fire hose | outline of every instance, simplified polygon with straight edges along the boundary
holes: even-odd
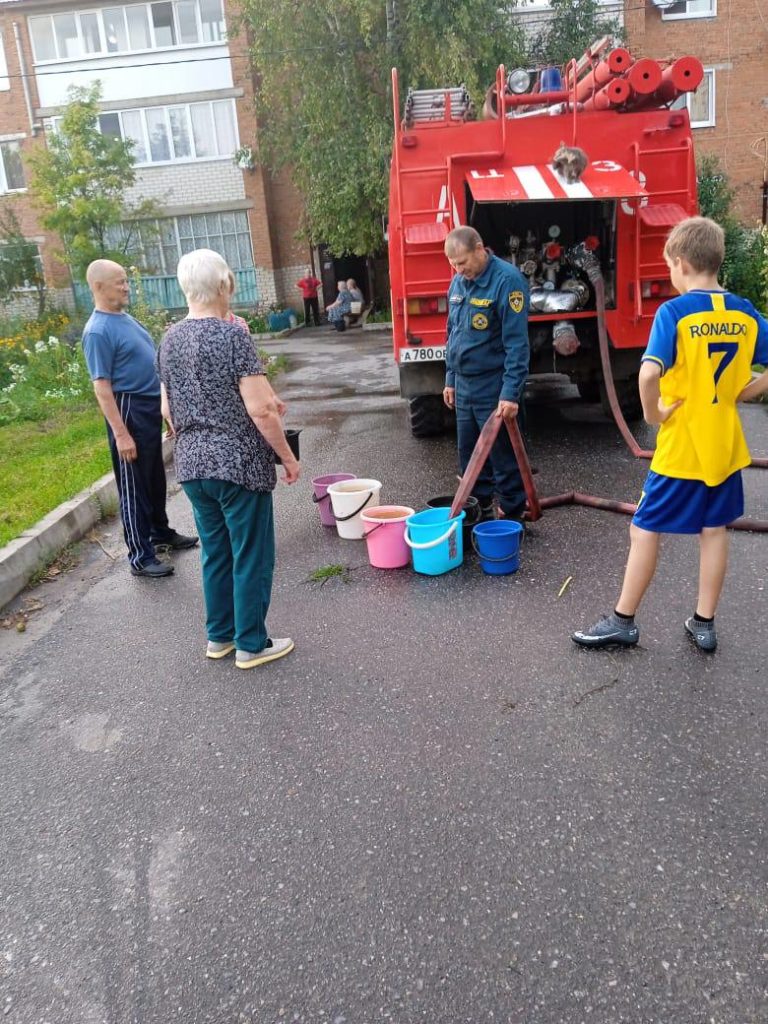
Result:
[[[629,450],[635,457],[649,459],[653,457],[653,451],[642,448],[631,431],[621,410],[615,386],[611,364],[609,342],[605,324],[605,302],[604,283],[599,267],[587,265],[585,269],[595,291],[597,311],[598,341],[602,372],[611,411],[617,426]],[[768,468],[768,458],[753,458],[751,468]]]
[[[506,421],[494,411],[484,425],[455,495],[450,512],[451,518],[459,514],[470,494],[498,436],[501,426],[505,423],[520,471],[527,500],[526,518],[533,523],[541,518],[544,509],[574,505],[633,516],[637,508],[636,504],[590,495],[575,490],[552,496],[539,497],[521,433],[516,420]],[[599,343],[602,368],[608,397],[615,420],[624,439],[633,455],[649,459],[653,453],[640,447],[630,430],[620,408],[612,374],[608,339],[604,321],[604,284],[599,268],[589,267],[587,272],[595,289],[597,301]],[[729,525],[729,529],[750,532],[768,533],[768,521],[740,518]],[[755,460],[752,465],[768,465],[768,460]]]

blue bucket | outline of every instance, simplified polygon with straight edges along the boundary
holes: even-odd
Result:
[[[519,558],[520,548],[524,535],[524,529],[521,523],[507,520],[493,520],[476,525],[472,532],[472,545],[479,557],[481,567],[485,573],[493,575],[504,575],[516,572],[519,567]]]
[[[461,565],[463,560],[463,541],[461,525],[466,513],[462,510],[455,518],[450,518],[450,507],[441,507],[422,511],[408,517],[406,521],[405,542],[412,551],[413,567],[416,572],[433,576],[443,574]]]

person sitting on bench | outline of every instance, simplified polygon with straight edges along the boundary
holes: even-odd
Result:
[[[337,281],[338,294],[336,300],[326,308],[328,320],[333,326],[336,331],[341,332],[346,330],[345,316],[350,313],[352,298],[347,288],[347,282],[343,280]]]

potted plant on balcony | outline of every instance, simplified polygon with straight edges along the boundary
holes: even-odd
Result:
[[[233,153],[233,160],[238,167],[243,170],[253,170],[256,165],[256,159],[252,148],[246,145],[239,148]]]

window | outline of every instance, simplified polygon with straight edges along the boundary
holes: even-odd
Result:
[[[100,131],[105,135],[133,142],[133,152],[137,165],[174,162],[184,162],[231,157],[239,145],[233,99],[209,102],[101,113],[98,118]],[[52,130],[57,131],[61,122],[61,116],[50,119]]]
[[[126,11],[122,8],[104,9],[102,14],[107,52],[112,53],[129,50],[128,35],[126,24]],[[131,10],[141,10],[137,8]]]
[[[77,22],[74,14],[54,15],[53,22],[58,54],[64,58],[79,56],[82,51],[80,47],[77,28]]]
[[[122,138],[121,134],[119,113],[106,113],[99,116],[99,129],[103,135],[110,136],[117,138]]]
[[[222,41],[225,37],[225,28],[221,0],[199,0],[203,37],[204,42],[215,42]]]
[[[151,41],[147,8],[143,6],[132,6],[125,9],[126,19],[128,28],[129,50],[142,50],[151,48]]]
[[[193,44],[199,42],[199,36],[197,20],[197,5],[195,0],[179,0],[177,7],[177,15],[179,27],[179,37],[181,42],[185,44]]]
[[[169,161],[171,157],[170,138],[164,108],[150,108],[145,111],[146,122],[149,140],[151,162],[158,162]]]
[[[84,51],[88,54],[97,54],[103,51],[101,40],[100,21],[97,13],[93,12],[80,14],[80,26]]]
[[[122,136],[126,141],[130,140],[134,143],[132,152],[137,164],[144,164],[149,162],[148,153],[145,137],[142,112],[137,110],[124,111],[119,114]]]
[[[5,142],[0,144],[0,193],[25,189],[26,186],[19,142]]]
[[[662,20],[711,17],[717,16],[716,0],[678,0],[670,5],[663,8],[662,13]]]
[[[715,113],[715,73],[713,69],[705,69],[704,78],[695,93],[687,93],[682,96],[672,105],[672,109],[688,109],[692,128],[712,127],[716,124]]]
[[[34,259],[37,274],[41,283],[44,279],[44,274],[39,243],[25,238],[23,244],[18,244],[1,242],[3,254],[8,256],[14,261],[18,252],[18,258],[25,261],[28,259],[28,247],[33,245],[35,254]],[[37,283],[33,280],[27,279],[14,291],[29,291],[37,288]]]
[[[51,15],[44,15],[28,18],[36,64],[57,60],[72,59],[115,53],[124,53],[222,42],[225,38],[222,0],[155,0],[155,2]]]
[[[209,248],[223,255],[233,270],[251,269],[254,264],[247,216],[244,211],[231,211],[216,214],[205,213],[125,224],[110,230],[108,241],[111,246],[125,250],[146,272],[163,276],[174,276],[179,258],[184,254],[198,248]]]
[[[8,76],[8,68],[4,50],[2,33],[0,33],[0,91],[8,91],[10,88],[10,80]]]
[[[152,3],[151,10],[155,41],[155,46],[159,48],[176,46],[177,42],[175,30],[173,6],[171,2]]]

